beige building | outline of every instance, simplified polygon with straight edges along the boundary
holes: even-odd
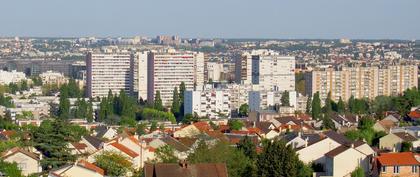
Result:
[[[373,99],[377,96],[384,95],[397,95],[412,87],[417,87],[418,83],[417,77],[418,73],[417,65],[405,64],[396,64],[398,65],[384,66],[368,66],[364,67],[360,66],[335,68],[319,68],[305,74],[306,86],[306,92],[308,95],[312,95],[319,91],[321,100],[325,100],[330,91],[333,100],[338,101],[340,97],[346,102],[352,95],[356,98],[364,98]]]
[[[163,52],[150,52],[148,56],[148,61],[147,96],[147,101],[153,101],[157,90],[160,92],[163,105],[168,107],[172,104],[172,100],[174,88],[179,86],[184,81],[187,90],[193,90],[202,88],[204,83],[204,54],[195,52],[183,51],[177,51],[170,49]]]
[[[38,76],[41,78],[42,82],[42,84],[55,84],[59,86],[68,82],[68,81],[65,76],[61,73],[51,71],[47,71],[47,72],[42,73]]]
[[[39,155],[27,151],[19,148],[14,148],[4,153],[3,157],[2,157],[5,162],[13,163],[17,163],[18,168],[21,170],[23,175],[29,175],[34,173],[38,173],[42,172],[42,168]]]
[[[103,53],[88,53],[86,57],[87,75],[87,92],[89,97],[104,97],[108,95],[110,89],[114,94],[118,93],[123,89],[126,93],[131,94],[133,89],[133,58],[131,54],[125,53],[105,52]]]

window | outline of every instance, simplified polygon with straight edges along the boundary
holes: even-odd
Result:
[[[381,168],[381,172],[384,173],[386,173],[386,166],[382,166]]]
[[[418,166],[412,166],[412,173],[418,173]]]
[[[399,174],[399,166],[394,166],[394,174]]]

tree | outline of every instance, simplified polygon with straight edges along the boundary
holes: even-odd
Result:
[[[289,98],[290,96],[289,97],[289,93],[287,90],[283,92],[281,98],[281,105],[284,106],[290,106]]]
[[[238,120],[232,120],[232,119],[228,121],[228,126],[229,126],[231,130],[238,130],[243,129],[241,128],[245,125],[244,124],[242,121]]]
[[[319,92],[316,92],[314,95],[312,102],[312,117],[316,120],[320,119],[321,117],[321,102]]]
[[[152,121],[150,127],[150,132],[154,132],[153,131],[157,130],[158,126],[157,128],[157,122],[156,121]]]
[[[335,127],[335,125],[330,116],[330,114],[326,114],[328,113],[324,114],[323,119],[322,118],[323,123],[322,125],[324,129],[328,129],[333,130],[337,129]]]
[[[155,95],[154,102],[154,109],[161,111],[165,110],[163,108],[163,106],[161,98],[160,91],[157,90]]]
[[[245,137],[241,139],[237,145],[237,148],[243,152],[247,157],[253,160],[255,160],[257,156],[256,149],[256,145],[254,144],[249,136],[245,136]]]
[[[89,123],[93,122],[93,107],[92,100],[91,100],[88,102],[86,116],[85,114],[86,119]]]
[[[345,106],[344,102],[340,96],[338,103],[337,104],[337,112],[342,114],[343,113],[345,112]]]
[[[136,132],[138,135],[142,135],[146,134],[146,132],[147,124],[143,123],[139,123],[141,124],[138,124],[136,128]]]
[[[166,146],[162,146],[156,149],[155,153],[156,159],[155,159],[157,163],[176,163],[178,162],[178,158],[176,157],[174,153],[174,149],[170,146],[168,145],[164,145]]]
[[[257,172],[258,176],[267,177],[280,177],[278,176],[287,177],[294,177],[299,175],[299,171],[300,163],[298,156],[291,146],[286,146],[286,143],[283,141],[268,141],[263,148],[262,153],[258,156],[257,163]]]
[[[5,162],[1,160],[0,161],[0,173],[4,175],[4,176],[17,177],[23,177],[22,172],[19,168],[17,164],[18,163],[11,163]]]
[[[401,143],[401,152],[410,152],[412,148],[413,144],[412,146],[412,142],[407,142],[405,141]]]
[[[175,87],[173,93],[173,99],[172,104],[171,111],[175,116],[176,117],[178,118],[180,115],[180,98],[177,87]]]
[[[244,117],[248,116],[249,109],[249,105],[245,103],[241,105],[239,109],[239,116]]]
[[[306,114],[312,114],[312,96],[311,95],[309,96],[308,97],[306,104]]]
[[[199,118],[195,115],[189,113],[183,116],[185,117],[182,119],[182,123],[184,124],[188,124],[196,122],[200,121],[199,120]]]
[[[59,115],[58,115],[60,119],[69,119],[70,117],[70,102],[68,98],[69,98],[69,88],[65,85],[63,85],[60,89],[60,97],[59,102],[60,100],[58,112]]]
[[[45,158],[41,162],[42,166],[47,169],[49,169],[62,166],[63,165],[71,163],[76,160],[67,147],[68,142],[75,142],[80,140],[82,135],[87,135],[87,130],[83,128],[76,125],[71,125],[64,121],[60,120],[48,121],[50,120],[46,120],[41,123],[40,127],[33,129],[31,133],[33,137],[32,138],[35,148],[39,150],[43,154]]]
[[[183,82],[182,81],[179,87],[179,91],[180,105],[180,110],[179,114],[181,116],[177,118],[179,119],[182,118],[180,117],[184,115],[184,96],[186,89],[185,83]]]
[[[194,149],[193,153],[190,153],[187,160],[192,163],[226,163],[227,168],[229,177],[241,177],[245,176],[249,177],[253,177],[255,176],[250,174],[254,173],[249,169],[254,169],[252,161],[244,155],[244,153],[236,148],[230,146],[228,142],[223,141],[219,141],[215,144],[209,147],[204,140],[199,140],[197,147]]]
[[[351,173],[351,177],[365,177],[365,173],[363,169],[364,168],[358,167]]]
[[[121,154],[109,151],[106,151],[101,154],[96,156],[95,157],[95,162],[97,166],[105,170],[107,176],[126,176],[127,173],[133,169],[129,168],[132,166],[131,162],[125,157]]]
[[[329,115],[331,115],[332,111],[333,111],[332,109],[332,105],[331,92],[329,92],[326,99],[325,98],[324,113],[325,113]]]

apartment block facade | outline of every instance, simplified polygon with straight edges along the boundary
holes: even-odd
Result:
[[[147,100],[153,102],[156,92],[159,90],[163,105],[168,107],[171,106],[174,88],[179,86],[184,81],[187,90],[191,90],[198,89],[202,88],[204,83],[204,54],[202,53],[183,51],[168,50],[163,52],[151,52],[148,54],[147,91]]]
[[[231,109],[230,100],[230,96],[229,91],[223,90],[209,89],[211,90],[195,91],[186,91],[184,97],[184,105],[185,103],[184,112],[186,114],[192,114],[196,113],[199,117],[207,117],[211,119],[226,118],[230,118]]]
[[[287,56],[283,56],[276,52],[269,50],[254,50],[250,52],[246,52],[241,55],[241,58],[236,61],[236,82],[246,84],[260,85],[261,89],[266,90],[283,91],[287,90],[290,91],[295,89],[295,57]]]
[[[93,98],[98,97],[104,97],[108,95],[109,90],[116,94],[123,90],[128,94],[132,94],[133,88],[133,56],[128,53],[95,53],[89,52],[86,57],[87,77],[86,81],[88,98],[89,97]]]
[[[417,87],[418,83],[418,69],[417,65],[405,64],[395,64],[397,65],[381,66],[360,66],[350,67],[317,69],[305,74],[306,88],[305,87],[307,95],[312,95],[319,91],[321,100],[325,100],[330,91],[333,100],[337,101],[341,98],[346,102],[352,95],[356,98],[362,98],[373,99],[377,96],[384,95],[388,96],[391,95],[397,95],[412,87]]]

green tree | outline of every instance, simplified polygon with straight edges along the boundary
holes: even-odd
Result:
[[[65,85],[63,85],[60,89],[60,97],[59,102],[60,100],[58,114],[60,119],[69,119],[70,117],[70,102],[68,98],[69,98],[69,88]]]
[[[324,113],[325,113],[329,115],[331,115],[332,111],[333,113],[332,106],[331,92],[329,92],[326,99],[325,98]]]
[[[345,106],[344,102],[340,96],[338,103],[337,104],[337,112],[341,114],[345,112]]]
[[[57,120],[53,121],[46,120],[41,123],[40,127],[33,129],[31,133],[33,137],[32,138],[33,143],[36,148],[41,151],[45,158],[41,162],[42,166],[47,169],[49,169],[62,166],[63,165],[71,163],[76,160],[74,156],[70,153],[70,149],[67,148],[67,143],[79,141],[82,135],[87,134],[86,129],[78,126],[70,125],[66,122],[61,120]]]
[[[138,135],[142,135],[146,134],[146,132],[147,124],[143,123],[139,123],[141,124],[138,124],[136,128],[136,132]]]
[[[281,100],[281,105],[284,106],[290,106],[289,98],[290,96],[288,91],[287,90],[283,92],[281,98],[280,102]]]
[[[158,127],[156,126],[158,126],[156,121],[152,121],[150,127],[150,132],[152,132],[156,130],[157,130]]]
[[[243,122],[239,120],[234,120],[232,119],[228,121],[228,126],[229,126],[231,130],[238,130],[243,129],[241,128],[245,125],[244,124]]]
[[[180,114],[179,120],[184,114],[184,96],[186,89],[185,83],[183,82],[182,81],[179,87],[179,91],[180,105],[180,111],[179,116]]]
[[[256,150],[256,145],[254,144],[249,136],[245,136],[245,137],[241,139],[237,145],[237,148],[243,152],[247,157],[253,160],[256,160],[257,155]]]
[[[363,169],[364,168],[358,167],[351,173],[351,177],[365,177],[365,173]]]
[[[125,176],[128,172],[132,171],[132,167],[131,169],[132,164],[126,157],[118,153],[113,152],[109,151],[106,151],[101,154],[96,156],[95,157],[95,162],[97,166],[105,170],[107,176]]]
[[[249,105],[245,103],[241,105],[239,109],[239,116],[244,117],[248,116],[249,109]]]
[[[157,90],[155,95],[154,102],[154,109],[161,111],[162,111],[164,110],[161,98],[160,91]]]
[[[156,159],[156,163],[177,163],[179,159],[175,156],[174,150],[171,146],[167,145],[163,146],[162,146],[156,149],[155,153]]]
[[[219,141],[215,144],[211,146],[207,145],[204,140],[199,140],[199,142],[193,153],[190,153],[188,157],[188,161],[192,163],[226,163],[227,168],[229,177],[241,177],[246,176],[253,177],[253,175],[249,175],[252,173],[253,165],[252,161],[244,155],[244,153],[236,148],[232,147],[228,142],[223,141]]]
[[[171,111],[175,116],[175,117],[179,118],[177,117],[181,116],[180,113],[180,96],[178,92],[178,88],[176,87],[175,86],[173,93],[173,99],[172,104]]]
[[[401,143],[401,152],[410,152],[412,148],[413,144],[412,146],[412,142],[405,142],[405,141]]]
[[[85,116],[87,121],[90,123],[93,122],[93,104],[91,99],[88,103],[87,107],[87,111]]]
[[[19,168],[17,164],[18,163],[11,163],[5,162],[1,160],[0,161],[0,171],[4,176],[15,177],[23,177],[22,172]]]
[[[278,176],[287,177],[295,177],[299,175],[299,171],[300,163],[298,156],[291,146],[286,146],[286,143],[283,141],[268,141],[263,148],[262,153],[258,156],[257,163],[258,176],[265,177],[280,177]]]
[[[189,113],[185,115],[184,116],[184,117],[182,121],[183,124],[188,124],[196,122],[200,121],[199,120],[199,118],[195,115]]]
[[[306,104],[306,114],[308,114],[312,115],[312,96],[308,96],[308,98]]]
[[[321,117],[321,102],[319,92],[316,92],[314,95],[312,102],[312,117],[316,120],[320,119]]]

